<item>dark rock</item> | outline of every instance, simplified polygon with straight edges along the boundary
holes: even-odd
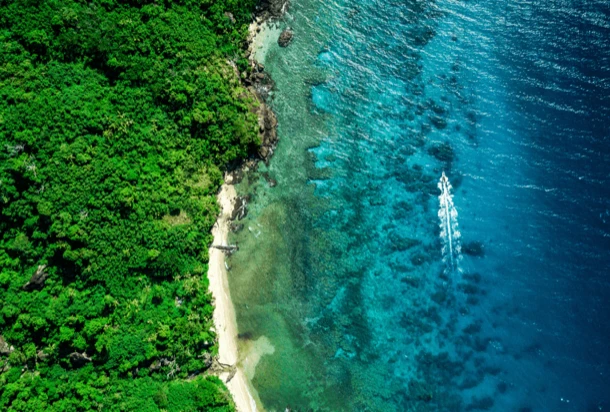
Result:
[[[278,39],[278,43],[280,47],[286,47],[289,45],[293,38],[293,33],[291,29],[287,28],[280,35]]]
[[[258,109],[259,123],[259,129],[261,132],[261,147],[259,150],[259,157],[266,162],[269,160],[273,153],[278,141],[277,128],[277,118],[271,109],[263,103],[261,103]]]
[[[230,229],[232,232],[236,233],[241,231],[242,229],[243,231],[244,225],[242,224],[231,224]]]
[[[276,19],[280,17],[288,10],[289,4],[289,0],[261,0],[257,6],[259,13],[263,20],[271,18],[275,18]]]
[[[44,287],[44,282],[48,276],[45,270],[47,265],[39,265],[36,271],[29,280],[23,287],[24,290],[31,290]]]
[[[248,332],[239,333],[236,337],[240,340],[252,340],[254,336],[252,332],[250,331],[246,331]]]
[[[484,248],[484,246],[482,242],[474,241],[472,242],[468,242],[463,244],[462,247],[462,252],[467,255],[472,256],[479,257],[483,257],[485,253]]]
[[[244,218],[247,214],[247,199],[246,197],[238,196],[235,201],[234,208],[231,215],[231,220],[240,220]]]
[[[450,144],[446,143],[441,143],[443,144],[438,144],[434,145],[428,149],[428,153],[433,156],[440,161],[445,162],[450,162],[454,160],[454,152]]]
[[[275,84],[269,74],[265,71],[261,71],[253,70],[250,76],[245,83],[253,86],[250,90],[256,95],[257,95],[260,101],[265,101],[269,98],[270,92],[274,89]],[[255,112],[258,110],[254,109],[253,111]]]
[[[259,150],[259,154],[262,159],[267,159],[271,157],[272,152],[270,148],[266,146],[261,146],[261,147]]]
[[[72,352],[74,353],[69,354],[69,359],[70,357],[71,362],[77,366],[83,365],[87,362],[91,362],[93,360],[84,352],[80,353],[76,352]]]

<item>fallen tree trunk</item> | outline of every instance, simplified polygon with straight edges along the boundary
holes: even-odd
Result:
[[[224,251],[230,252],[234,252],[240,249],[238,247],[237,245],[212,245],[211,247]]]

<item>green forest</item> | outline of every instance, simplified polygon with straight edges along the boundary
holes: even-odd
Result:
[[[130,411],[233,411],[235,406],[221,380],[205,373],[217,351],[207,277],[208,248],[212,239],[210,232],[219,210],[215,197],[227,165],[256,151],[260,143],[253,96],[241,85],[238,74],[250,70],[243,53],[255,0],[0,0],[0,410],[29,411]]]

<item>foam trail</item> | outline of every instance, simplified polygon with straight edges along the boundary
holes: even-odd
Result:
[[[443,259],[447,265],[447,273],[461,272],[459,265],[461,258],[461,252],[460,235],[457,218],[458,214],[453,202],[453,197],[451,194],[452,187],[444,172],[443,172],[438,184],[438,187],[441,192],[439,199],[439,210],[438,214],[440,221],[440,225],[441,231],[440,235],[443,243]]]

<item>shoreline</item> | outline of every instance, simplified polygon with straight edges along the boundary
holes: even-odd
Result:
[[[224,252],[212,246],[209,251],[209,267],[208,271],[209,289],[214,298],[214,309],[213,318],[218,338],[218,363],[231,366],[232,371],[224,371],[219,374],[219,378],[226,384],[236,405],[236,410],[240,412],[255,412],[259,410],[249,387],[249,383],[241,367],[238,363],[239,358],[237,347],[237,328],[235,311],[231,300]],[[217,197],[221,210],[220,215],[212,231],[214,238],[213,245],[227,245],[227,241],[233,208],[237,194],[234,186],[224,182]]]
[[[217,375],[227,387],[235,404],[237,412],[264,412],[255,389],[250,384],[256,365],[262,356],[268,353],[273,353],[274,349],[265,337],[251,344],[240,357],[237,340],[238,335],[236,317],[229,286],[225,251],[211,246],[228,246],[228,238],[233,213],[238,196],[235,188],[232,174],[227,172],[217,197],[221,210],[216,222],[212,230],[213,242],[209,249],[208,275],[209,285],[208,289],[213,296],[214,304],[213,320],[218,340],[218,363],[225,368]],[[275,115],[264,102],[264,97],[256,90],[257,80],[248,88],[257,98],[260,105],[257,111],[262,135],[260,158],[255,160],[266,162],[272,156],[274,147],[277,142]],[[258,18],[249,26],[248,47],[249,61],[255,71],[260,73],[262,67],[255,58],[257,49],[265,47],[265,42],[269,40],[267,26],[269,18]],[[260,76],[257,81],[270,82],[269,78]],[[249,162],[246,160],[239,169],[243,170]]]

